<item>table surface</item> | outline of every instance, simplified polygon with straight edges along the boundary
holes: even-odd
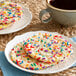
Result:
[[[27,26],[27,27],[20,31],[10,34],[4,35],[0,35],[0,51],[4,51],[6,44],[15,37],[15,36],[20,35],[26,32],[30,31],[34,31],[43,30],[53,32],[57,32],[64,35],[69,37],[73,37],[76,36],[76,26],[68,27],[64,27],[64,26],[59,24],[52,20],[51,22],[45,24],[40,22],[42,21],[39,20],[39,12],[43,9],[47,8],[46,4],[46,0],[31,0],[33,1],[29,0],[12,0],[15,2],[19,2],[23,4],[25,5],[23,6],[30,8],[31,13],[32,11],[33,18],[31,24]],[[68,76],[76,76],[76,67],[71,67],[73,68],[70,68],[66,70],[55,74],[43,75],[34,75],[37,76],[65,76],[63,75]],[[3,76],[1,70],[0,71],[0,76]],[[43,18],[49,17],[48,16],[47,14],[46,17]]]

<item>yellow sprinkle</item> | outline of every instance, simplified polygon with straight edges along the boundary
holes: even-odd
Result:
[[[5,5],[5,3],[0,3],[0,5]]]
[[[36,35],[32,37],[38,37]]]
[[[59,58],[61,55],[58,55]]]
[[[42,69],[42,67],[39,68]]]
[[[69,56],[71,54],[66,54]]]
[[[59,39],[57,42],[59,43]]]
[[[51,49],[48,48],[47,50],[49,51]]]
[[[56,62],[59,60],[55,59]]]
[[[57,48],[58,46],[57,45],[53,46]]]
[[[17,9],[21,9],[21,7],[17,7]]]
[[[26,64],[27,68],[29,65],[30,64]]]
[[[6,11],[2,12],[5,14],[6,14]]]
[[[38,53],[35,54],[38,55]]]
[[[5,25],[4,23],[4,27],[7,27],[6,23]]]
[[[36,41],[34,42],[38,42],[40,41]]]
[[[2,26],[0,26],[0,29],[2,29]]]
[[[23,13],[24,12],[20,12],[22,16]]]
[[[46,46],[47,48],[47,45]]]
[[[65,45],[67,45],[67,42],[65,42]]]
[[[41,35],[41,33],[38,34]]]

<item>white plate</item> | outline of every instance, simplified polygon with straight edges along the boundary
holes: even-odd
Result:
[[[21,42],[27,38],[35,34],[38,34],[39,32],[42,33],[46,33],[44,32],[48,33],[50,32],[44,31],[37,31],[35,32],[28,32],[22,35],[18,36],[17,36],[6,45],[5,51],[5,55],[9,63],[10,63],[17,68],[22,70],[25,71],[33,73],[44,74],[54,73],[62,71],[67,69],[73,65],[76,61],[76,57],[75,59],[76,55],[76,51],[75,47],[76,43],[75,45],[69,38],[62,36],[71,43],[72,43],[74,52],[73,51],[73,56],[72,54],[70,58],[69,56],[66,60],[65,58],[65,61],[61,62],[58,64],[52,67],[42,70],[36,70],[38,71],[34,70],[30,70],[24,69],[18,66],[14,63],[11,61],[10,56],[10,52],[13,47],[18,43]],[[51,32],[49,33],[53,33],[56,34],[54,33],[59,34],[55,32]]]
[[[8,27],[2,30],[0,30],[0,34],[7,34],[15,32],[20,30],[24,28],[28,25],[29,25],[32,19],[32,14],[29,10],[29,8],[25,8],[23,5],[19,4],[17,4],[21,6],[24,12],[23,13],[22,18],[18,21],[17,21]]]

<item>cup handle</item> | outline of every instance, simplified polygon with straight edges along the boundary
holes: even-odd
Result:
[[[43,23],[47,23],[51,21],[52,20],[51,11],[48,7],[47,9],[45,9],[41,11],[40,12],[39,17],[40,19]],[[48,19],[44,20],[42,18],[44,14],[45,14],[48,13],[50,14],[50,17]]]

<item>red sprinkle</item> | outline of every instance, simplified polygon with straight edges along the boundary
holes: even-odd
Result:
[[[40,67],[42,67],[42,64],[40,64]]]
[[[16,61],[19,66],[19,61],[17,59]]]
[[[39,52],[40,52],[39,48],[38,51]]]
[[[62,38],[62,36],[58,36],[61,38]]]
[[[13,47],[12,52],[14,49]]]
[[[44,48],[41,48],[41,52],[43,49]]]
[[[55,57],[57,55],[55,54],[52,56]]]
[[[34,48],[32,45],[29,47]]]
[[[37,66],[39,63],[36,62]]]
[[[33,70],[34,70],[34,68],[30,68]]]
[[[36,59],[39,60],[40,60],[40,56],[39,58]]]
[[[16,54],[16,51],[15,52]]]
[[[56,37],[58,37],[58,35],[53,36]]]
[[[26,44],[25,47],[28,48],[28,44]]]

